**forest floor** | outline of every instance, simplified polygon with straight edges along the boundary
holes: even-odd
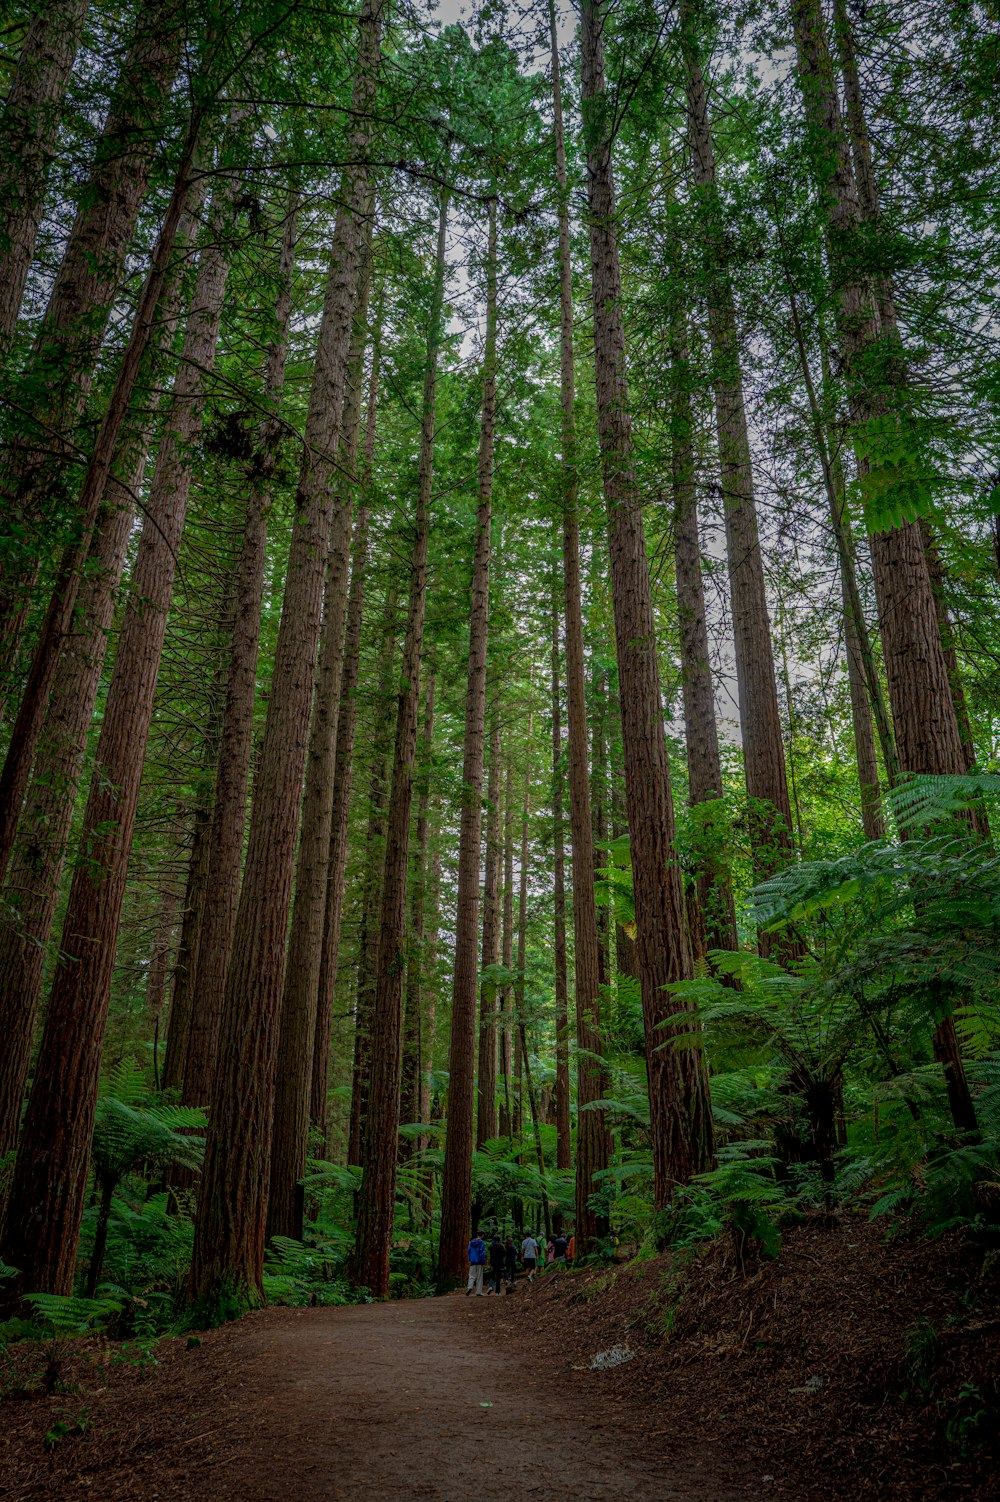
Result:
[[[640,1497],[660,1502],[733,1502],[738,1499],[985,1499],[997,1495],[982,1428],[996,1422],[999,1323],[994,1279],[983,1274],[983,1254],[955,1240],[885,1243],[882,1232],[855,1218],[833,1226],[801,1226],[788,1235],[778,1261],[739,1267],[731,1248],[718,1242],[682,1269],[675,1257],[610,1269],[549,1272],[508,1299],[450,1297],[331,1309],[268,1309],[189,1343],[184,1337],[160,1341],[148,1370],[116,1359],[116,1347],[83,1346],[66,1362],[61,1393],[11,1398],[0,1411],[0,1496],[15,1502],[83,1498],[125,1502],[193,1502],[237,1498],[252,1502],[427,1498],[502,1502],[527,1496],[605,1502]],[[82,1417],[84,1428],[45,1452],[43,1438],[56,1422]],[[607,1371],[590,1368],[595,1354],[616,1346],[632,1352],[630,1360]]]

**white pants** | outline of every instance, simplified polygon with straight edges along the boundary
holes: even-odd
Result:
[[[481,1295],[483,1291],[483,1278],[484,1268],[483,1264],[470,1264],[468,1283],[467,1286],[467,1293],[474,1289],[477,1294]]]

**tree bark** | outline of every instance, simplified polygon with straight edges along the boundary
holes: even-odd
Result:
[[[463,791],[460,822],[451,1033],[449,1057],[449,1099],[442,1187],[439,1281],[459,1283],[465,1276],[472,1203],[471,1163],[474,1138],[474,1111],[483,767],[489,602],[489,583],[496,391],[497,256],[496,200],[489,201],[485,344],[483,366],[483,395],[478,468],[478,508],[471,590],[470,632],[464,738]]]
[[[442,329],[447,193],[441,191],[434,281],[424,383],[417,497],[408,612],[398,699],[392,778],[386,826],[386,855],[383,882],[377,971],[372,1022],[370,1093],[365,1135],[365,1157],[358,1213],[355,1278],[377,1298],[388,1294],[399,1130],[403,982],[406,957],[406,896],[409,830],[418,717],[420,668],[422,659],[434,445],[436,379]]]
[[[269,509],[282,429],[278,415],[284,378],[298,214],[297,195],[288,201],[278,259],[276,297],[263,396],[270,415],[262,423],[252,467],[235,591],[235,603],[224,708],[221,716],[207,883],[200,938],[191,987],[194,1000],[185,1055],[182,1100],[186,1104],[208,1107],[212,1100],[224,995],[235,927],[250,767]]]
[[[695,1018],[663,988],[691,974],[681,877],[674,851],[673,809],[660,690],[651,590],[629,414],[609,130],[606,112],[601,34],[603,10],[591,0],[585,0],[582,9],[582,60],[587,146],[588,199],[595,324],[595,366],[599,435],[610,536],[611,578],[620,683],[620,701],[628,815],[636,902],[637,944],[649,1081],[655,1205],[662,1208],[674,1187],[712,1164],[714,1145],[707,1068],[699,1046],[671,1044],[676,1029],[692,1030]]]
[[[564,823],[564,781],[561,712],[559,618],[558,586],[554,577],[551,613],[551,699],[553,772],[552,787],[553,851],[553,946],[556,1037],[555,1121],[557,1136],[557,1169],[570,1172],[572,1165],[570,1099],[568,992],[568,963],[567,958]],[[497,726],[497,752],[499,752],[499,726]],[[499,878],[499,849],[497,855],[497,874]],[[557,522],[556,543],[560,540]]]
[[[15,836],[16,828],[62,645],[71,629],[84,562],[111,471],[141,365],[152,338],[160,300],[189,193],[191,173],[202,113],[193,109],[173,189],[130,334],[82,484],[78,503],[79,541],[67,549],[59,569],[28,677],[0,780],[0,881],[5,875]]]
[[[16,447],[7,450],[0,485],[3,510],[20,524],[21,546],[5,562],[0,618],[5,624],[0,646],[0,676],[13,669],[31,591],[43,557],[52,552],[53,538],[66,533],[59,514],[67,473],[88,436],[77,431],[95,375],[98,354],[122,277],[158,141],[158,124],[181,54],[183,12],[177,0],[158,0],[136,12],[131,40],[119,74],[91,173],[27,366],[19,380],[19,402],[24,419]]]
[[[581,1256],[605,1230],[588,1206],[594,1190],[594,1174],[607,1167],[609,1141],[602,1113],[589,1108],[606,1094],[605,1071],[601,1062],[600,965],[591,810],[580,567],[577,453],[574,410],[575,384],[573,333],[572,267],[560,68],[553,2],[549,6],[557,184],[559,197],[560,349],[560,388],[563,466],[562,524],[567,710],[567,738],[572,860],[572,891],[577,1059],[577,1152],[575,1226]]]
[[[728,261],[723,213],[717,190],[714,146],[694,25],[702,0],[685,0],[681,7],[681,35],[685,66],[693,183],[701,205],[708,255],[708,319],[711,348],[741,728],[754,864],[758,878],[765,878],[787,863],[792,854],[792,823],[756,505],[740,361],[738,328]],[[771,948],[766,935],[759,936],[762,954]]]
[[[498,686],[494,682],[490,715],[491,726],[487,796],[487,819],[482,931],[482,969],[499,966],[501,959],[501,923],[500,919],[502,850],[500,838],[500,795],[501,749]],[[498,1135],[497,1097],[497,1065],[498,1057],[496,1011],[498,987],[495,979],[483,978],[480,989],[477,1120],[475,1145],[477,1151]]]
[[[380,55],[383,0],[363,0],[347,152],[306,424],[306,452],[298,483],[293,531],[267,720],[251,816],[247,856],[225,995],[218,1072],[206,1146],[191,1271],[191,1292],[196,1299],[211,1301],[226,1286],[253,1302],[261,1298],[275,1077],[287,930],[331,517],[330,482],[336,463],[367,197],[374,100]]]
[[[326,1142],[330,1036],[339,959],[340,930],[343,909],[360,661],[360,649],[368,555],[369,509],[374,459],[383,308],[380,302],[373,334],[358,512],[355,519],[350,594],[348,604],[334,777],[323,938],[317,993],[317,1008],[311,1092],[311,1120]],[[383,783],[385,752],[383,748]]]
[[[504,805],[504,844],[503,848],[504,872],[501,953],[501,962],[504,970],[509,976],[513,963],[513,837],[514,829],[513,764],[509,746],[506,751]],[[511,992],[510,981],[505,981],[500,990],[498,1001],[498,1064],[502,1093],[498,1117],[498,1135],[502,1138],[510,1138],[514,1129],[510,1098],[511,1052],[510,1013],[509,1003]]]
[[[0,318],[0,348],[7,347],[16,326],[42,214],[45,187],[58,136],[63,100],[89,8],[89,0],[53,0],[39,8],[29,27],[0,122]]]
[[[367,327],[373,202],[369,196],[358,271],[357,297],[342,425],[341,473],[335,486],[322,622],[301,822],[293,909],[281,1013],[269,1191],[268,1234],[302,1238],[302,1198],[296,1187],[305,1169],[308,1146],[309,1114],[323,934],[326,913],[338,725],[343,669],[354,487],[349,478],[356,467],[361,409],[361,370],[368,331]]]
[[[919,522],[907,522],[873,533],[871,543],[884,658],[900,768],[904,772],[961,776],[967,765],[952,696],[924,543]],[[866,357],[880,337],[877,292],[857,271],[856,236],[861,217],[821,8],[817,0],[791,0],[799,76],[816,178],[825,200],[830,278],[837,301],[838,329],[853,423],[860,429],[893,416],[888,391],[879,388]],[[954,1122],[960,1130],[975,1129],[976,1114],[951,1016],[935,1028],[935,1052],[944,1069]],[[878,452],[858,454],[858,471],[863,487],[878,466]]]
[[[216,238],[204,251],[189,317],[183,358],[176,378],[170,414],[158,454],[130,594],[97,749],[95,772],[79,842],[84,859],[74,873],[40,1050],[12,1182],[2,1240],[6,1260],[21,1270],[16,1289],[70,1294],[87,1181],[100,1064],[118,932],[144,760],[176,564],[193,473],[190,459],[201,430],[206,380],[214,361],[228,268]],[[212,218],[220,225],[231,210],[231,185],[224,181]]]
[[[433,673],[428,673],[425,691],[425,704],[419,772],[419,792],[409,890],[410,927],[406,974],[401,1099],[402,1120],[412,1124],[421,1122],[422,1079],[424,1070],[422,1005],[425,979],[428,973],[428,959],[425,935],[427,914],[428,874],[427,870],[435,682]],[[407,1159],[419,1148],[419,1141],[411,1137],[400,1141],[400,1161]]]
[[[194,983],[207,894],[211,851],[212,809],[206,801],[195,808],[192,822],[191,845],[182,911],[180,937],[175,965],[162,1079],[164,1088],[181,1091],[183,1085],[194,999]],[[210,760],[214,769],[216,747],[209,743],[206,760]]]
[[[691,934],[695,954],[710,949],[736,950],[739,946],[734,902],[722,826],[712,815],[721,811],[723,783],[705,606],[693,447],[692,390],[685,316],[681,315],[675,326],[671,365],[671,481],[674,521],[675,588],[677,597],[685,741],[690,806],[701,810],[695,834],[697,839],[696,912],[697,935]]]

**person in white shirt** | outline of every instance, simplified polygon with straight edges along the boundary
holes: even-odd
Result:
[[[539,1252],[538,1242],[528,1233],[521,1244],[521,1257],[528,1282],[532,1281],[536,1268]]]

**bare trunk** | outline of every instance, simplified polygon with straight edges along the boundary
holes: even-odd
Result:
[[[201,116],[193,112],[171,196],[130,334],[84,478],[78,502],[79,542],[68,548],[60,566],[29,673],[0,780],[0,881],[5,875],[15,836],[16,828],[62,645],[71,630],[84,561],[90,548],[91,538],[105,493],[143,358],[154,335],[157,312],[189,194],[189,182]],[[11,596],[11,615],[19,612]],[[8,623],[0,617],[0,632]]]
[[[254,456],[236,584],[228,679],[220,732],[207,887],[199,947],[191,987],[194,1001],[185,1056],[182,1099],[184,1103],[208,1107],[212,1101],[224,993],[235,928],[251,756],[259,639],[266,559],[267,521],[281,434],[277,413],[282,392],[292,294],[292,279],[297,222],[297,199],[288,203],[278,264],[279,287],[274,314],[274,330],[268,356],[264,397],[271,415],[261,426],[258,451]]]
[[[442,1190],[439,1280],[458,1283],[465,1275],[472,1202],[471,1164],[474,1139],[474,1112],[482,806],[492,494],[495,425],[497,264],[496,201],[490,200],[486,303],[487,321],[483,368],[483,393],[478,472],[478,508],[471,591],[470,634],[464,738],[463,793],[460,823],[454,974],[449,1069],[449,1099]]]
[[[434,675],[428,674],[425,696],[425,706],[419,774],[419,795],[409,893],[410,923],[409,950],[407,958],[401,1094],[402,1121],[413,1124],[420,1122],[422,1079],[424,1073],[422,1004],[428,964],[425,939],[428,887],[427,857],[428,852],[431,760],[433,752]],[[410,1157],[420,1144],[411,1136],[400,1143],[400,1161]]]
[[[690,805],[700,810],[697,827],[696,928],[692,935],[692,949],[738,949],[735,908],[721,823],[712,814],[721,810],[723,783],[705,607],[694,460],[691,389],[686,320],[682,315],[676,323],[672,363],[671,425],[672,491],[675,545],[675,580],[678,614],[685,737]]]
[[[41,219],[46,184],[57,141],[63,102],[89,6],[89,0],[52,0],[39,8],[30,25],[0,120],[0,232],[3,248],[0,254],[0,348],[5,348],[14,334]]]
[[[627,807],[635,891],[637,942],[649,1083],[655,1204],[662,1208],[674,1187],[711,1166],[714,1142],[706,1064],[699,1046],[675,1046],[671,1040],[678,1029],[689,1033],[695,1019],[663,988],[691,974],[681,877],[674,850],[673,808],[660,690],[652,600],[640,497],[635,475],[626,376],[610,144],[602,113],[604,78],[600,32],[603,11],[589,0],[582,7],[582,60],[587,146],[588,199],[595,322],[595,365],[599,435],[610,536],[611,577],[620,683],[620,698]]]
[[[211,845],[212,809],[203,804],[195,808],[192,823],[191,844],[182,910],[181,931],[175,965],[162,1079],[164,1089],[180,1090],[183,1085],[194,998],[193,987],[207,894]],[[215,746],[211,746],[211,759],[214,766]]]
[[[378,926],[385,861],[385,819],[389,742],[394,704],[392,689],[397,647],[395,581],[391,580],[386,604],[383,647],[372,737],[372,757],[369,782],[365,869],[362,886],[359,934],[352,1094],[347,1163],[356,1167],[363,1162],[364,1133],[370,1077],[369,1047],[376,972]]]
[[[924,542],[919,523],[906,522],[872,534],[871,543],[884,658],[900,768],[904,772],[946,775],[964,774],[967,764],[953,702]],[[838,303],[838,326],[853,421],[862,432],[874,422],[893,424],[892,398],[899,392],[898,374],[893,373],[891,390],[880,389],[867,358],[881,335],[875,299],[877,291],[858,277],[854,245],[861,216],[826,36],[824,18],[818,0],[791,0],[798,68],[818,184],[826,202],[828,247],[831,279]],[[975,1125],[976,1117],[952,1017],[948,1016],[935,1029],[935,1051],[944,1068],[955,1125],[964,1131]],[[858,471],[863,487],[877,482],[880,456],[877,450],[858,455]]]
[[[161,894],[158,920],[151,949],[146,988],[146,1013],[153,1030],[154,1039],[158,1041],[167,989],[167,981],[175,934],[178,903],[178,895],[174,887],[166,887]],[[156,1049],[154,1044],[154,1089],[159,1089],[159,1065]]]
[[[503,969],[509,974],[513,964],[513,840],[514,826],[513,771],[512,760],[508,748],[506,760],[504,804],[504,873],[501,960]],[[498,1000],[498,1067],[502,1091],[498,1122],[498,1135],[503,1138],[511,1138],[513,1127],[510,1091],[511,1062],[510,1003],[511,986],[506,981],[501,988]]]
[[[0,614],[4,622],[0,674],[13,667],[24,617],[41,559],[52,553],[54,541],[66,532],[59,511],[76,454],[88,444],[88,432],[79,430],[111,309],[118,292],[158,143],[157,114],[168,95],[181,53],[183,12],[177,0],[158,0],[137,10],[130,45],[122,63],[94,163],[26,370],[18,381],[21,412],[17,447],[7,452],[0,483],[2,508],[19,521],[20,546],[5,559]]]
[[[566,928],[564,782],[561,712],[558,586],[554,577],[551,616],[551,695],[553,772],[552,789],[553,849],[553,946],[556,1035],[555,1123],[557,1132],[557,1169],[568,1173],[572,1166],[570,1099],[568,992],[568,972]],[[499,752],[499,727],[497,727],[497,748]],[[560,541],[557,523],[556,544]]]
[[[406,957],[406,895],[410,815],[418,716],[420,667],[422,658],[433,461],[437,369],[442,332],[447,196],[443,191],[440,200],[434,283],[424,383],[417,497],[408,612],[400,677],[391,788],[386,827],[386,846],[375,992],[372,1019],[370,1093],[365,1133],[364,1168],[358,1211],[355,1278],[377,1298],[388,1294],[399,1129],[403,983]]]
[[[572,859],[572,889],[577,1057],[577,1100],[576,1233],[582,1256],[605,1229],[588,1205],[594,1190],[594,1174],[607,1167],[609,1141],[602,1113],[589,1108],[606,1094],[604,1069],[601,1062],[600,961],[591,816],[580,565],[577,458],[574,410],[575,384],[573,337],[572,271],[567,178],[561,95],[561,82],[554,4],[549,5],[557,181],[559,197],[559,251],[561,343],[561,402],[563,469],[563,569],[567,703],[567,733]]]
[[[205,1154],[191,1272],[193,1297],[211,1301],[226,1285],[250,1300],[260,1300],[280,1011],[289,913],[331,517],[330,484],[336,463],[368,189],[368,160],[373,132],[372,112],[380,57],[382,0],[365,0],[360,17],[348,148],[306,422],[306,451],[297,489],[295,515],[268,714],[252,810],[246,863],[225,995],[219,1063]]]
[[[71,889],[41,1045],[7,1209],[2,1242],[7,1259],[21,1270],[19,1288],[70,1294],[86,1187],[100,1063],[127,869],[175,568],[192,478],[191,456],[201,430],[206,376],[213,367],[228,267],[216,243],[204,249],[169,417],[159,450],[126,613],[97,749],[95,772],[79,842],[88,859],[77,866]],[[220,223],[229,210],[229,185],[223,186],[216,214]]]
[[[311,1118],[325,1142],[327,1134],[327,1105],[331,1025],[336,988],[348,842],[348,829],[359,677],[361,636],[368,555],[369,506],[374,458],[383,309],[380,302],[373,337],[358,510],[355,522],[350,591],[346,626],[331,817],[323,939],[317,993],[317,1009],[311,1092]]]
[[[742,380],[736,312],[729,272],[725,225],[716,185],[714,150],[703,75],[691,24],[702,0],[684,0],[681,11],[693,180],[701,205],[711,273],[707,298],[736,664],[741,730],[755,869],[759,877],[767,877],[789,861],[792,853],[792,823],[756,505]],[[760,935],[761,953],[770,948],[766,937]]]
[[[502,850],[500,838],[500,793],[501,749],[499,703],[499,685],[494,684],[490,717],[491,724],[487,802],[487,819],[482,931],[482,967],[484,971],[499,966],[501,959],[501,876]],[[481,983],[478,1052],[478,1084],[476,1150],[498,1136],[497,1095],[497,1063],[498,1059],[496,1011],[498,987],[495,979],[484,978]]]
[[[296,1186],[305,1170],[308,1146],[309,1112],[323,936],[326,911],[337,742],[337,724],[341,698],[348,591],[352,506],[362,403],[361,375],[366,343],[374,200],[369,197],[358,272],[358,288],[342,426],[341,458],[342,472],[336,487],[327,566],[324,606],[301,821],[294,901],[282,1004],[272,1142],[268,1220],[268,1234],[300,1238],[302,1197]]]

